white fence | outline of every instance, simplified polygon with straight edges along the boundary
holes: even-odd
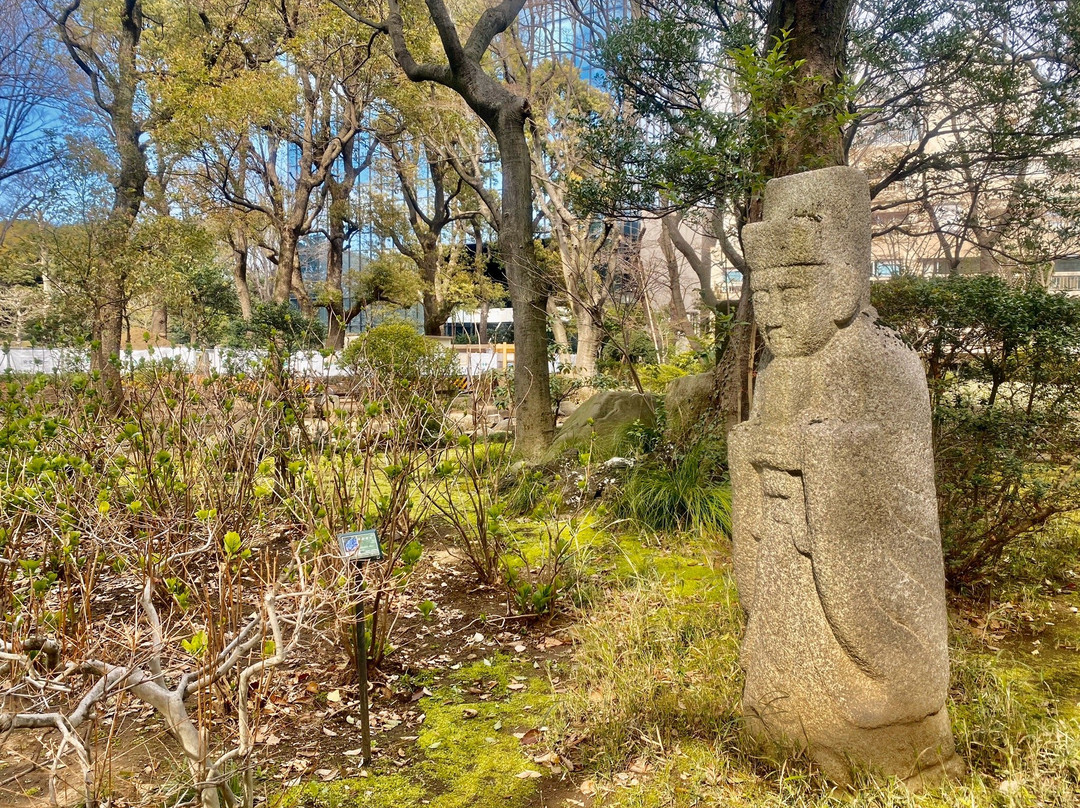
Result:
[[[171,361],[182,365],[190,371],[227,373],[258,371],[265,355],[261,352],[216,348],[202,350],[183,346],[125,351],[120,358],[122,366],[129,370],[150,362]],[[87,351],[62,348],[11,348],[5,351],[0,350],[0,373],[7,371],[19,373],[46,373],[86,371],[90,365]],[[455,351],[463,375],[471,377],[491,370],[502,369],[513,364],[513,347],[504,345],[476,346],[449,346]],[[289,359],[288,368],[295,374],[314,377],[341,375],[345,373],[338,363],[336,355],[325,356],[317,350],[293,354]]]

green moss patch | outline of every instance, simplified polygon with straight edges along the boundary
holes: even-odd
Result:
[[[534,670],[498,654],[486,663],[481,660],[449,674],[448,683],[418,703],[426,716],[412,750],[413,762],[400,769],[387,762],[378,762],[370,776],[328,783],[310,783],[290,789],[277,804],[281,808],[401,808],[423,804],[438,808],[488,808],[523,805],[537,792],[539,779],[522,773],[541,770],[528,756],[517,735],[545,725],[555,698],[547,682],[537,677]]]
[[[666,534],[650,540],[623,534],[612,539],[609,558],[620,583],[574,631],[578,639],[568,692],[560,701],[560,737],[586,739],[576,747],[577,760],[597,789],[595,805],[623,808],[676,808],[713,805],[746,808],[815,808],[861,806],[880,808],[1028,808],[1080,806],[1080,723],[1077,719],[1075,688],[1080,675],[1069,602],[1050,615],[1025,607],[1025,617],[1011,630],[1023,636],[1023,646],[993,652],[958,621],[952,641],[953,680],[949,703],[958,749],[969,765],[968,777],[939,789],[913,796],[899,782],[863,779],[856,794],[836,792],[801,760],[780,764],[763,760],[742,735],[739,705],[741,682],[738,660],[741,613],[724,541],[691,534]]]

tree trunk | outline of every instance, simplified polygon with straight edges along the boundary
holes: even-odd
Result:
[[[293,267],[296,256],[297,243],[295,237],[284,228],[280,235],[280,240],[277,255],[277,264],[274,277],[273,294],[273,302],[279,304],[288,303],[292,292]]]
[[[828,98],[843,79],[848,16],[854,0],[772,0],[767,18],[765,52],[769,51],[786,31],[790,38],[785,59],[790,64],[801,63],[796,75],[821,77],[822,82],[793,82],[786,84],[775,104],[777,109],[790,105],[807,110]],[[780,177],[806,170],[846,164],[845,143],[837,127],[801,126],[790,129],[768,159],[771,164],[763,166],[767,178]]]
[[[123,407],[124,397],[119,361],[122,344],[125,304],[125,274],[114,266],[107,269],[99,291],[100,299],[95,309],[94,336],[90,358],[90,370],[98,374],[98,386],[100,394],[110,410],[118,410]],[[118,256],[123,248],[123,242],[119,242],[105,253],[109,256]]]
[[[298,251],[299,233],[297,229],[286,227],[281,231],[277,268],[275,274],[273,301],[278,304],[288,303],[291,296],[295,296],[300,310],[304,316],[309,318],[314,316],[314,306],[308,294],[300,272]]]
[[[143,131],[135,110],[140,80],[137,61],[142,22],[142,10],[140,0],[124,0],[120,16],[120,30],[114,71],[101,71],[85,60],[86,45],[73,36],[68,20],[78,7],[77,3],[68,6],[60,18],[61,37],[76,63],[94,81],[103,81],[112,93],[112,101],[106,102],[97,95],[98,104],[108,115],[118,159],[112,207],[107,219],[102,251],[105,261],[97,290],[92,328],[91,369],[98,374],[98,389],[107,407],[115,411],[123,407],[124,397],[119,361],[123,335],[127,294],[127,276],[124,257],[131,231],[143,201],[148,174],[146,158],[140,143]]]
[[[602,323],[598,322],[592,311],[585,307],[581,307],[575,313],[578,331],[578,340],[575,361],[575,373],[579,378],[587,380],[597,376],[597,363],[602,332]]]
[[[109,407],[115,410],[122,407],[124,398],[119,361],[122,345],[127,295],[126,283],[127,279],[123,254],[127,247],[127,241],[141,202],[141,191],[147,176],[145,158],[135,140],[119,150],[121,165],[116,187],[114,204],[108,220],[108,236],[104,252],[111,264],[103,274],[96,313],[100,321],[99,336],[91,356],[91,370],[99,372],[99,386],[104,399]]]
[[[660,245],[668,271],[668,284],[671,297],[670,310],[674,330],[685,338],[693,351],[701,350],[701,344],[696,335],[687,315],[681,281],[680,267],[670,232],[672,226],[678,227],[677,222],[672,222],[669,217],[664,217],[661,221]],[[701,260],[710,262],[711,271],[711,258],[706,250],[707,246],[703,245],[701,252]]]
[[[549,297],[547,308],[551,328],[555,345],[561,360],[565,361],[565,358],[569,356],[570,350],[570,346],[566,328],[559,314],[557,306],[553,297]]]
[[[324,346],[335,351],[343,349],[345,335],[343,273],[345,232],[345,223],[340,213],[342,201],[338,199],[335,190],[338,185],[334,180],[329,179],[332,200],[328,213],[328,246],[326,280],[327,337]]]
[[[252,317],[252,305],[250,289],[248,282],[248,245],[246,235],[237,229],[231,241],[234,256],[233,269],[233,276],[242,316],[245,321],[250,321]]]
[[[487,300],[482,300],[480,306],[479,321],[477,327],[477,338],[478,344],[483,345],[489,344],[489,335],[488,320],[490,305]]]
[[[492,127],[499,147],[502,176],[502,212],[499,239],[500,251],[507,270],[510,297],[514,312],[515,378],[515,433],[517,448],[526,458],[537,459],[550,443],[554,433],[554,419],[551,400],[547,337],[547,316],[548,282],[537,265],[534,254],[531,188],[531,162],[524,130],[526,102],[519,98],[515,106],[502,108]]]
[[[785,30],[791,36],[785,58],[788,63],[802,62],[798,74],[822,77],[823,83],[798,82],[795,89],[775,101],[777,108],[790,105],[806,109],[818,103],[843,80],[847,24],[852,0],[772,0],[767,20],[765,51],[769,51]],[[723,347],[716,371],[718,407],[728,426],[748,418],[752,398],[752,383],[757,345],[750,282],[751,267],[743,268],[743,284],[733,324]],[[803,126],[790,130],[783,141],[765,157],[757,169],[769,180],[805,170],[846,164],[846,150],[839,128]],[[751,199],[749,220],[756,221],[761,219],[761,199]]]
[[[429,18],[439,35],[447,65],[418,63],[408,47],[400,0],[387,0],[387,17],[378,24],[341,5],[356,21],[388,33],[396,60],[412,82],[436,82],[458,93],[491,130],[499,147],[502,176],[502,198],[499,241],[514,312],[515,356],[515,427],[516,449],[527,459],[538,459],[554,435],[554,425],[547,353],[547,313],[548,283],[535,263],[533,241],[531,161],[524,128],[529,115],[529,102],[502,81],[485,72],[482,61],[494,37],[507,30],[516,18],[526,0],[506,0],[486,9],[471,31],[467,41],[462,43],[452,14],[443,0],[425,0]]]
[[[168,332],[168,311],[164,302],[154,306],[151,313],[151,320],[149,330],[151,338],[151,342],[156,344],[157,340],[167,340]]]
[[[424,311],[424,329],[425,335],[434,337],[443,336],[443,329],[447,318],[443,316],[439,303],[434,293],[424,290],[422,303]]]
[[[722,348],[716,371],[717,399],[727,427],[748,418],[751,401],[750,385],[753,358],[751,352],[755,326],[753,314],[752,295],[750,290],[748,273],[745,273],[734,319]]]
[[[315,318],[315,309],[314,304],[306,288],[300,268],[298,257],[294,252],[292,282],[292,292],[296,299],[301,312],[306,318],[311,319]]]
[[[447,317],[443,302],[438,296],[436,285],[440,255],[440,247],[437,241],[433,241],[421,243],[422,257],[420,271],[424,286],[422,297],[422,303],[424,314],[424,328],[426,336],[441,336]]]

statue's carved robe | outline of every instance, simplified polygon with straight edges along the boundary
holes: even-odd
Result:
[[[867,307],[813,355],[772,359],[759,375],[751,416],[729,433],[736,579],[748,618],[742,653],[746,679],[743,704],[749,730],[756,738],[807,751],[835,781],[848,782],[852,763],[918,782],[935,778],[957,766],[945,703],[948,682],[947,627],[944,579],[934,484],[929,401],[924,373],[917,357],[892,331],[875,324],[876,314]]]

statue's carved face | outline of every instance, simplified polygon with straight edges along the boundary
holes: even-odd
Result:
[[[853,169],[840,167],[793,175],[768,182],[763,201],[763,220],[745,225],[741,234],[757,320],[770,351],[777,357],[809,356],[821,350],[841,328],[848,326],[869,301],[870,229],[869,188],[864,174]]]
[[[754,268],[750,281],[756,319],[769,349],[775,357],[796,357],[812,355],[824,347],[839,329],[831,314],[832,293],[829,267],[821,265],[798,265],[792,266]]]

